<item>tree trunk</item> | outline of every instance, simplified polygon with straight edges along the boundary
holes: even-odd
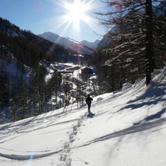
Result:
[[[146,14],[145,12],[146,20],[146,85],[148,85],[151,81],[151,74],[153,71],[155,65],[154,62],[154,58],[153,41],[153,15],[152,4],[152,0],[146,0]]]

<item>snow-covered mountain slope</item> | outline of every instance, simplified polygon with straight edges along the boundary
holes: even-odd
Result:
[[[69,41],[69,40],[54,33],[50,32],[46,32],[44,33],[39,35],[39,36],[52,42],[57,43],[65,47],[65,48],[69,48],[67,47],[71,46],[71,41]]]
[[[100,42],[98,41],[93,42],[95,43],[86,42],[88,41],[84,42],[86,41],[80,42],[76,41],[69,38],[62,37],[54,33],[50,32],[45,32],[45,33],[38,35],[41,37],[49,41],[53,42],[62,46],[67,49],[70,49],[74,51],[79,54],[88,54],[88,55],[92,54],[94,50],[97,46],[97,44]]]
[[[100,41],[101,40],[97,40],[93,42],[89,42],[85,40],[81,41],[82,44],[87,46],[93,49],[96,49]]]
[[[95,166],[164,166],[166,162],[165,154],[166,156],[166,138],[166,112],[166,70],[163,70],[160,74],[156,75],[152,83],[149,87],[145,86],[144,80],[140,81],[135,84],[130,86],[126,85],[123,90],[118,92],[105,94],[95,97],[92,106],[92,111],[96,114],[94,118],[87,118],[86,115],[87,110],[86,106],[82,108],[78,108],[74,104],[67,107],[67,109],[61,109],[20,121],[14,123],[10,123],[0,126],[0,164],[4,166],[20,166],[24,165],[31,166],[85,166],[83,165]]]

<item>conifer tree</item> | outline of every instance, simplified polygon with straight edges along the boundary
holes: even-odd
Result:
[[[164,0],[111,0],[107,2],[110,6],[110,12],[104,13],[99,15],[105,16],[106,18],[103,22],[105,25],[110,26],[114,25],[115,33],[114,31],[110,32],[111,40],[112,40],[110,48],[105,49],[105,53],[110,55],[110,57],[107,62],[110,66],[115,62],[113,61],[120,60],[123,70],[126,64],[125,59],[130,57],[131,63],[130,61],[130,66],[137,66],[138,70],[138,74],[142,72],[142,65],[146,69],[143,69],[146,76],[146,84],[148,85],[151,80],[151,75],[155,67],[155,61],[156,57],[155,52],[156,43],[155,42],[157,35],[155,37],[156,25],[155,27],[157,21],[156,17],[155,9],[160,7],[159,11],[160,9],[163,13],[164,8],[161,8],[161,6],[165,6]],[[159,29],[163,29],[163,26],[160,26]],[[136,70],[133,67],[132,70]]]

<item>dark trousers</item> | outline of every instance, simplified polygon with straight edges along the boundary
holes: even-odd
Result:
[[[91,113],[90,108],[91,108],[91,104],[88,104],[88,113]]]

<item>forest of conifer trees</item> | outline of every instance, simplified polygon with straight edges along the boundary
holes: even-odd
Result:
[[[129,1],[131,0],[115,1],[116,0],[107,2],[111,9],[111,12],[101,13],[97,13],[104,18],[102,22],[104,26],[113,27],[106,36],[109,38],[111,44],[106,46],[105,48],[100,48],[95,52],[94,57],[92,64],[96,65],[99,82],[102,91],[113,91],[122,88],[123,83],[127,82],[134,83],[137,79],[145,77],[147,86],[151,81],[154,70],[161,68],[165,65],[166,61],[166,46],[166,2],[163,0],[143,0]]]

